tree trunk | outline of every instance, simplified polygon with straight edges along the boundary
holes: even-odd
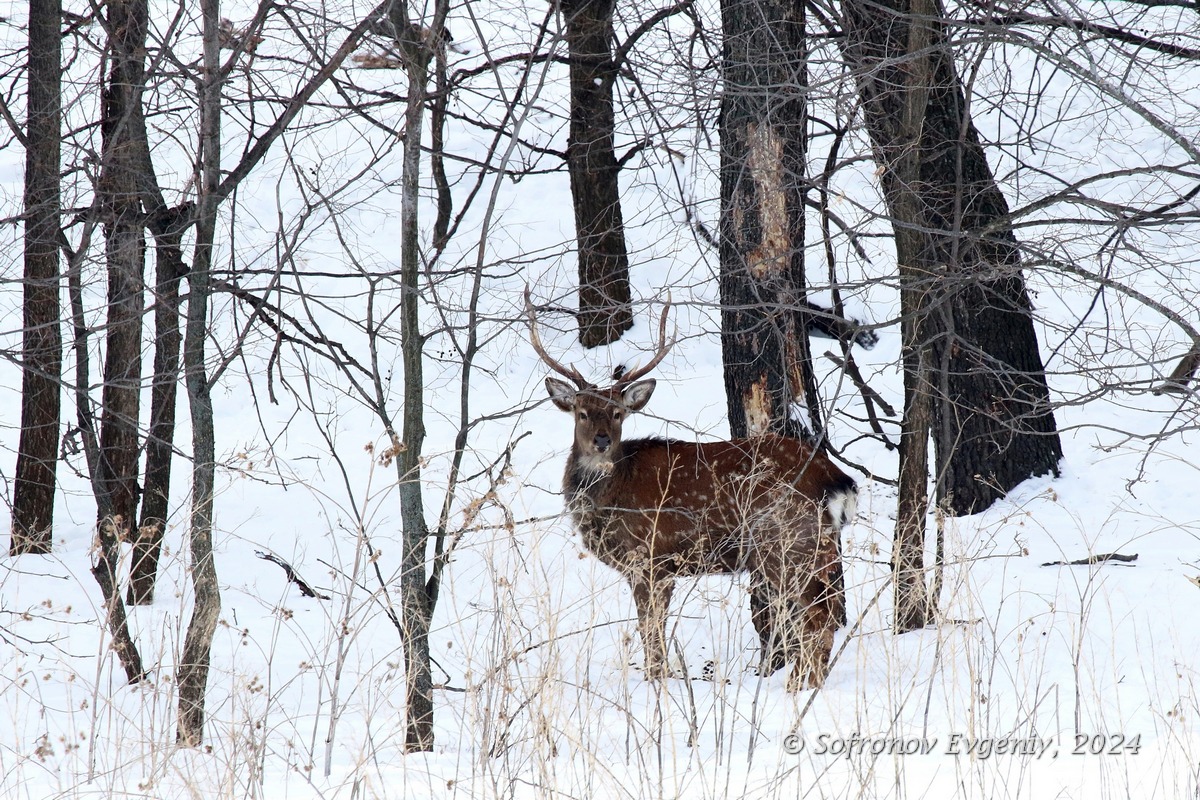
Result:
[[[129,629],[126,609],[122,601],[117,568],[120,557],[118,532],[110,506],[101,501],[100,506],[101,515],[97,523],[96,555],[90,571],[100,588],[104,600],[107,629],[112,637],[111,648],[117,656],[126,674],[127,681],[130,685],[140,682],[145,675],[142,659]]]
[[[421,481],[421,459],[424,439],[423,354],[424,338],[420,331],[419,308],[421,264],[419,256],[419,205],[422,126],[432,52],[410,25],[405,4],[394,3],[389,15],[398,47],[405,56],[408,90],[402,160],[400,238],[401,278],[401,354],[404,373],[404,399],[402,440],[398,438],[386,411],[380,408],[385,425],[397,448],[395,459],[403,532],[400,584],[400,625],[405,655],[406,695],[405,748],[407,752],[431,751],[434,743],[432,673],[429,646],[429,633],[433,609],[427,590],[426,549],[429,536],[424,514]],[[443,29],[447,3],[439,0],[427,40],[438,42]]]
[[[114,528],[123,537],[135,522],[138,497],[139,418],[145,247],[138,178],[137,135],[140,124],[148,14],[146,0],[114,0],[107,4],[110,72],[103,96],[101,128],[104,142],[99,190],[105,229],[108,294],[100,437],[100,457],[97,485],[109,500]]]
[[[925,545],[928,511],[928,447],[933,413],[930,388],[930,291],[944,277],[925,231],[929,228],[917,189],[920,179],[923,153],[920,147],[931,93],[932,68],[929,54],[933,0],[913,0],[913,23],[908,27],[905,51],[910,58],[905,73],[906,83],[896,87],[903,93],[895,129],[897,150],[891,165],[891,200],[900,286],[904,413],[899,451],[898,504],[892,558],[894,581],[894,628],[897,634],[921,628],[931,621],[932,613],[925,576]]]
[[[901,633],[922,628],[931,622],[935,610],[925,577],[925,545],[928,511],[928,486],[929,482],[928,451],[932,408],[929,387],[929,348],[920,341],[920,313],[905,313],[902,325],[905,405],[899,448],[898,503],[892,558],[894,597],[894,631]],[[920,298],[902,299],[902,305],[919,306]],[[911,285],[902,289],[902,293],[921,292]]]
[[[60,231],[61,23],[61,0],[31,0],[29,7],[29,39],[25,190],[23,337],[21,429],[14,483],[10,551],[12,555],[51,552],[61,400],[62,337],[60,327],[60,287],[58,237]]]
[[[80,426],[84,434],[93,493],[97,504],[97,543],[92,570],[103,595],[109,632],[130,684],[139,681],[144,674],[140,655],[129,631],[119,583],[120,539],[126,536],[136,511],[141,344],[142,272],[144,265],[143,223],[138,194],[137,132],[141,125],[145,46],[149,11],[145,2],[114,0],[106,5],[105,29],[108,37],[109,76],[102,97],[101,128],[103,148],[97,192],[105,231],[108,284],[108,301],[100,434],[98,445],[93,436],[94,420],[87,392],[88,374],[80,279],[77,264],[72,268],[72,300],[79,363],[77,391]]]
[[[436,192],[436,214],[433,229],[433,248],[440,251],[448,244],[453,207],[453,196],[445,167],[446,154],[445,147],[445,134],[450,91],[446,50],[445,46],[438,46],[435,53],[435,91],[430,109],[431,149],[431,171]]]
[[[205,362],[208,304],[211,291],[211,269],[217,212],[219,207],[221,99],[220,95],[219,0],[202,0],[204,80],[200,98],[201,189],[199,193],[195,253],[190,274],[184,350],[184,369],[192,426],[193,454],[192,508],[190,538],[190,570],[194,591],[194,604],[178,668],[177,743],[186,746],[196,747],[203,741],[205,718],[205,697],[213,640],[220,612],[221,602],[212,544],[215,467],[215,439],[211,390]]]
[[[613,86],[618,74],[612,53],[614,0],[560,0],[569,54],[570,116],[567,157],[576,226],[579,288],[579,339],[585,348],[614,343],[632,324],[628,258],[619,192],[619,167],[614,150]]]
[[[805,400],[814,434],[820,427],[806,331],[803,262],[804,230],[803,200],[806,153],[806,46],[803,4],[785,0],[726,0],[722,6],[724,33],[724,80],[721,111],[721,192],[720,283],[723,359],[730,427],[735,438],[774,431],[796,436],[807,435],[793,404]]]
[[[734,438],[773,432],[818,440],[822,427],[807,333],[812,307],[805,297],[804,260],[804,199],[807,151],[807,57],[804,4],[788,0],[725,0],[722,4],[724,47],[720,138],[721,142],[720,287],[724,376],[730,428]],[[773,610],[777,600],[761,585],[751,589],[751,617],[762,643],[762,667],[770,672],[786,661],[787,640],[776,628]]]
[[[922,54],[929,62],[928,96],[922,116],[917,179],[906,186],[896,170],[908,144],[899,128],[912,62],[909,33],[918,0],[848,0],[844,3],[845,55],[857,79],[866,125],[881,169],[884,191],[896,228],[914,224],[896,205],[897,199],[911,192],[919,213],[924,263],[937,266],[936,282],[929,284],[924,324],[931,353],[932,418],[938,500],[952,514],[978,513],[1027,477],[1056,471],[1062,455],[1013,230],[1004,220],[1010,211],[987,164],[941,24],[942,10],[937,3],[928,4],[929,48]]]
[[[183,213],[168,211],[159,192],[147,149],[143,175],[155,187],[143,201],[151,211],[150,229],[156,241],[155,332],[154,372],[151,395],[150,424],[146,446],[147,452],[140,518],[134,538],[127,600],[131,604],[147,605],[153,602],[157,572],[168,511],[171,466],[173,458],[177,392],[181,341],[179,285],[186,270],[182,257],[180,219]]]

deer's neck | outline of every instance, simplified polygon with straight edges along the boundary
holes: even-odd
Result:
[[[619,451],[613,453],[613,459],[585,455],[575,447],[571,453],[564,476],[564,492],[569,503],[586,500],[595,501],[607,492],[611,483],[614,466],[614,460],[620,456]]]

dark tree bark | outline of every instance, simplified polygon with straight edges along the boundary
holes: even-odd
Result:
[[[920,321],[924,318],[919,310],[924,300],[922,282],[910,273],[901,277],[902,302],[902,355],[905,405],[899,447],[898,504],[892,556],[894,583],[894,630],[899,633],[920,629],[934,620],[933,597],[926,584],[925,547],[928,511],[929,441],[932,419],[932,402],[929,384],[930,364],[930,349],[923,341]]]
[[[895,152],[886,177],[894,228],[900,289],[904,409],[899,450],[898,504],[892,556],[894,580],[894,629],[899,633],[923,628],[933,616],[925,574],[925,548],[929,477],[928,446],[932,420],[930,376],[931,345],[929,340],[930,292],[941,273],[927,233],[927,224],[918,192],[923,154],[920,147],[931,90],[932,68],[929,53],[933,0],[912,0],[914,21],[907,30],[904,52],[909,56],[902,83],[891,88],[898,94],[897,118],[893,120]]]
[[[804,5],[790,0],[726,0],[722,4],[724,44],[720,136],[721,140],[720,291],[722,319],[722,352],[729,424],[734,438],[773,432],[820,441],[822,426],[807,334],[815,308],[805,297],[804,262],[804,201],[807,149],[807,58]],[[762,664],[769,670],[784,663],[789,645],[774,623],[776,599],[763,586],[751,589],[751,617],[763,647]],[[801,422],[799,402],[806,405],[808,428]]]
[[[431,172],[436,190],[436,214],[433,229],[433,247],[439,251],[445,247],[449,239],[453,204],[453,197],[445,167],[445,132],[450,89],[447,68],[446,46],[448,42],[435,48],[434,59],[435,89],[430,108],[431,150]]]
[[[619,165],[614,152],[613,90],[618,70],[612,54],[614,0],[560,0],[569,54],[570,116],[567,156],[576,226],[579,288],[579,338],[584,347],[590,348],[615,342],[632,324],[628,255],[619,192]]]
[[[1062,455],[1014,233],[1006,220],[1009,209],[987,163],[942,26],[940,5],[931,2],[924,20],[929,26],[927,99],[921,110],[916,179],[906,185],[898,168],[908,145],[901,127],[912,63],[909,36],[916,0],[847,0],[844,4],[845,54],[857,80],[867,127],[881,171],[885,196],[899,237],[903,227],[922,239],[918,266],[925,265],[923,339],[930,348],[930,382],[938,502],[953,515],[980,512],[1027,477],[1056,471]],[[914,210],[898,209],[896,200],[911,193]]]
[[[146,460],[140,517],[133,545],[127,602],[134,605],[152,603],[167,516],[176,416],[176,405],[182,335],[180,328],[180,282],[187,270],[182,253],[182,224],[186,211],[166,209],[146,148],[143,176],[150,181],[143,191],[143,203],[150,212],[149,227],[155,240],[156,284],[154,288],[155,350],[151,397],[150,424],[146,445]]]
[[[405,748],[407,752],[431,751],[434,743],[433,688],[429,633],[434,608],[427,577],[426,556],[429,534],[424,512],[421,482],[421,467],[424,435],[423,335],[420,330],[419,307],[421,274],[419,212],[422,121],[427,98],[433,52],[428,43],[440,42],[449,3],[438,0],[426,36],[410,21],[405,3],[394,3],[387,12],[392,34],[404,59],[408,84],[402,157],[400,232],[401,332],[401,353],[404,375],[402,429],[397,431],[387,407],[382,385],[376,383],[376,411],[392,440],[403,531],[401,559],[399,625],[405,660],[406,692]]]
[[[721,116],[721,195],[720,284],[724,373],[731,431],[735,438],[771,431],[797,436],[807,435],[792,405],[806,401],[814,434],[821,429],[808,347],[803,255],[806,140],[806,42],[803,4],[787,0],[727,0],[722,5],[724,36],[724,65]]]
[[[104,597],[108,629],[130,684],[139,681],[144,674],[140,655],[129,631],[119,584],[120,538],[126,536],[136,512],[141,343],[142,275],[144,264],[143,224],[138,194],[137,131],[140,124],[148,9],[145,2],[116,0],[107,4],[105,22],[110,70],[102,97],[101,126],[103,145],[99,183],[97,189],[106,239],[108,306],[99,444],[92,438],[94,421],[87,393],[86,351],[80,360],[82,368],[78,387],[80,426],[90,447],[88,461],[97,508],[97,544],[92,571]],[[72,267],[72,289],[78,353],[84,335],[78,268]]]
[[[210,382],[205,361],[209,301],[212,283],[211,270],[221,180],[220,159],[221,74],[219,68],[219,0],[202,0],[204,78],[200,95],[200,141],[201,169],[194,257],[188,279],[189,287],[184,348],[184,372],[192,426],[193,459],[190,546],[190,571],[194,593],[193,607],[178,667],[177,743],[195,748],[202,742],[206,715],[205,699],[212,643],[222,606],[212,544],[215,473],[215,436]]]
[[[29,7],[29,41],[25,189],[23,341],[21,429],[14,483],[10,551],[12,555],[51,552],[61,405],[62,334],[60,328],[60,286],[58,240],[60,225],[61,47],[60,40],[61,0],[31,0]]]
[[[148,8],[145,0],[114,0],[106,5],[110,70],[102,101],[103,152],[99,186],[106,241],[108,292],[100,435],[100,458],[97,484],[111,508],[112,522],[119,535],[125,536],[136,519],[138,496],[139,423],[145,247],[139,188],[138,132],[141,125],[145,49],[148,25]]]

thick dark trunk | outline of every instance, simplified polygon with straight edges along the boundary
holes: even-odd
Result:
[[[144,308],[143,274],[145,257],[144,224],[140,206],[138,149],[148,16],[145,0],[115,0],[107,5],[108,18],[110,74],[104,91],[101,126],[104,145],[99,187],[105,228],[108,295],[100,438],[100,463],[96,484],[107,497],[114,526],[124,536],[135,522],[138,497],[139,430],[142,316]]]
[[[569,55],[570,121],[568,144],[568,165],[576,225],[579,285],[579,338],[584,347],[594,347],[615,342],[632,324],[628,257],[619,192],[619,168],[614,149],[613,86],[618,73],[612,55],[614,0],[562,0],[560,7],[564,17]]]
[[[720,285],[723,358],[730,427],[735,438],[773,430],[795,436],[807,435],[793,404],[807,402],[809,421],[816,433],[820,426],[807,335],[803,253],[804,239],[804,185],[806,150],[806,51],[803,4],[785,0],[726,0],[722,7],[724,31],[724,67],[721,114],[721,186]]]
[[[72,300],[80,363],[77,391],[80,426],[85,435],[92,486],[97,506],[97,545],[92,572],[104,597],[107,625],[117,654],[131,683],[141,680],[144,668],[129,630],[119,584],[120,538],[126,535],[136,512],[141,343],[142,273],[144,262],[143,224],[138,196],[137,155],[148,10],[144,1],[107,3],[108,56],[111,66],[102,99],[101,129],[103,140],[101,172],[97,189],[105,231],[108,284],[108,305],[100,435],[98,445],[93,437],[93,419],[87,391],[86,351],[79,355],[87,329],[83,325],[81,287],[76,270],[72,276]]]
[[[930,31],[928,96],[921,121],[917,178],[906,185],[897,168],[908,146],[900,129],[911,58],[908,54],[912,2],[908,0],[848,0],[844,3],[845,55],[857,78],[867,128],[881,169],[885,196],[897,228],[913,224],[895,204],[906,192],[914,194],[926,262],[933,266],[925,309],[926,344],[931,348],[932,421],[938,500],[953,515],[979,512],[1029,476],[1057,471],[1062,456],[1015,237],[1005,218],[1010,210],[993,177],[972,121],[940,19],[940,5],[930,4]]]
[[[994,279],[967,281],[948,293],[942,309],[947,337],[933,348],[938,377],[943,379],[933,429],[939,503],[953,515],[979,513],[1030,476],[1058,472],[1062,453],[1032,319],[1031,305],[1020,274]]]
[[[62,337],[60,327],[60,285],[58,244],[60,204],[61,48],[60,44],[61,0],[31,0],[29,7],[29,39],[25,190],[24,270],[21,431],[14,481],[10,551],[13,555],[24,553],[48,553],[51,549],[61,404]]]

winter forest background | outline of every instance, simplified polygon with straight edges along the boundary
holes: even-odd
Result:
[[[11,524],[0,574],[0,793],[6,797],[923,797],[1200,796],[1197,603],[1200,599],[1196,370],[1200,363],[1200,11],[1185,1],[684,0],[677,2],[217,3],[31,0],[0,13],[0,238],[0,496]],[[787,692],[786,672],[760,677],[744,577],[680,579],[668,617],[673,678],[646,681],[629,585],[586,552],[562,512],[561,471],[571,439],[569,419],[544,401],[547,367],[530,346],[527,289],[545,349],[601,386],[653,355],[666,304],[673,347],[656,369],[658,391],[627,430],[694,441],[778,432],[811,440],[860,484],[858,516],[841,537],[849,613],[824,687]],[[1046,742],[1039,752],[1000,753],[1002,743]]]

